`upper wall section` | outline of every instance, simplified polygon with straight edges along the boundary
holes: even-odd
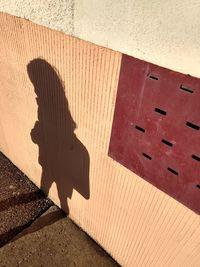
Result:
[[[36,1],[28,0],[0,0],[0,11],[1,11],[23,18],[25,18],[34,22],[57,30],[62,31],[68,34],[72,34],[74,29],[73,28],[74,0],[34,0]]]
[[[120,0],[116,1],[110,0],[61,0],[57,1],[47,0],[1,0],[0,5],[0,10],[17,16],[25,18],[57,30],[63,31],[67,34],[74,35],[80,38],[133,56],[171,69],[195,76],[200,77],[200,41],[199,37],[200,31],[200,25],[199,21],[200,13],[200,2],[197,0],[175,0],[162,1],[156,0]]]

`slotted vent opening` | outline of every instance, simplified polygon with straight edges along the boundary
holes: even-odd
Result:
[[[169,167],[168,170],[170,172],[175,175],[176,175],[180,174],[175,170]]]
[[[193,93],[194,91],[190,88],[181,84],[180,87],[180,89],[189,93]]]
[[[137,125],[134,127],[139,131],[143,132],[144,134],[145,130],[145,129]]]
[[[173,144],[165,139],[162,139],[161,142],[168,146],[172,147],[173,145]]]
[[[200,128],[200,126],[199,126],[195,124],[190,122],[186,122],[186,124],[187,126],[196,130],[199,130]]]
[[[149,74],[148,78],[149,76],[149,79],[155,80],[158,80],[159,79],[156,75],[152,74]]]
[[[142,155],[146,158],[150,160],[152,160],[152,157],[145,153],[142,153]]]
[[[159,113],[160,114],[165,116],[167,113],[167,112],[159,108],[155,108],[155,112]]]
[[[197,161],[200,162],[200,157],[196,155],[192,155],[192,158]]]

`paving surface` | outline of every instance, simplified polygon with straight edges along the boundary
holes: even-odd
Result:
[[[0,153],[0,242],[1,246],[0,251],[0,267],[41,267],[51,267],[73,266],[88,267],[92,266],[103,267],[119,266],[112,258],[89,237],[81,230],[56,206],[48,199],[44,195],[30,180],[26,177],[6,158]]]

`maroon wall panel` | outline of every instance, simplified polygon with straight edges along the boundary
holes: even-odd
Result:
[[[183,204],[200,214],[200,79],[172,71],[137,59],[129,56],[123,55],[114,117],[109,150],[109,156],[171,196]]]

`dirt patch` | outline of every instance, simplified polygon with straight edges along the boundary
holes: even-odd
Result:
[[[1,247],[12,238],[30,224],[40,215],[50,207],[53,203],[47,198],[45,196],[42,191],[37,188],[19,169],[15,166],[0,152],[0,247]]]

